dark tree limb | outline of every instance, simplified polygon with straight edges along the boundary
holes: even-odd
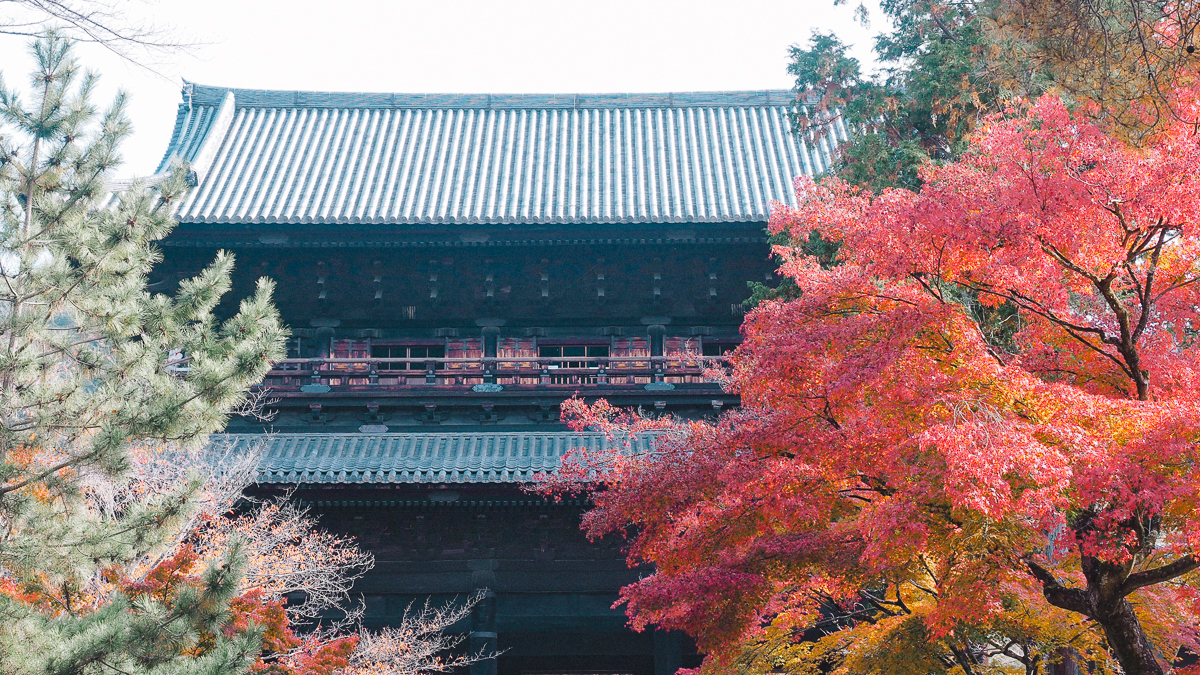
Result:
[[[1063,586],[1051,572],[1027,557],[1025,562],[1030,572],[1042,585],[1044,598],[1053,605],[1062,609],[1090,616],[1086,593],[1084,590]]]
[[[1200,559],[1190,555],[1186,555],[1169,564],[1129,575],[1122,585],[1120,591],[1122,597],[1126,596],[1141,588],[1168,581],[1200,567]]]

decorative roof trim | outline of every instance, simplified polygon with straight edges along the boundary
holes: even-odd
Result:
[[[235,113],[236,98],[233,91],[227,91],[217,110],[216,115],[201,145],[197,151],[192,161],[191,168],[196,173],[198,182],[202,182],[210,169],[221,144],[225,138]]]

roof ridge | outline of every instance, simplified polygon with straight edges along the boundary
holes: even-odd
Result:
[[[784,89],[627,93],[420,93],[359,92],[331,92],[237,88],[203,85],[185,82],[183,100],[185,105],[218,106],[228,92],[234,93],[237,107],[324,108],[450,108],[497,109],[654,108],[784,106],[794,102],[794,92]]]
[[[366,434],[351,431],[339,432],[278,432],[270,434],[252,432],[240,433],[219,432],[209,435],[216,440],[231,438],[235,439],[246,438],[282,439],[287,438],[308,438],[312,437],[336,439],[344,438],[365,439],[385,439],[393,437],[421,437],[432,436],[436,437],[465,436],[594,436],[606,434],[599,431],[548,430],[529,431],[463,431],[410,431]],[[645,432],[653,435],[658,432]]]

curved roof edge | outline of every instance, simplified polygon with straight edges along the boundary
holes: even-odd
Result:
[[[234,93],[237,107],[394,108],[521,109],[625,108],[662,108],[718,106],[722,107],[784,105],[795,102],[795,94],[789,90],[709,91],[699,92],[536,94],[508,94],[321,92],[230,88],[184,82],[183,104],[216,106],[221,104],[227,93]]]

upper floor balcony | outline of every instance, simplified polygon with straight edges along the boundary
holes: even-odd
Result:
[[[270,388],[273,394],[297,393],[438,391],[448,393],[456,390],[480,392],[555,390],[568,394],[575,390],[644,390],[689,389],[711,390],[720,387],[712,371],[722,365],[722,355],[734,346],[730,343],[702,345],[699,340],[666,338],[663,342],[662,355],[651,355],[652,347],[646,340],[630,339],[612,341],[608,344],[537,344],[533,341],[501,340],[495,356],[487,356],[481,340],[452,340],[442,344],[371,344],[366,341],[342,341],[333,345],[329,356],[293,357],[276,363],[260,387]]]
[[[401,358],[291,358],[276,363],[261,386],[276,392],[296,391],[319,392],[388,388],[460,388],[480,391],[514,389],[599,387],[604,388],[652,388],[645,385],[663,384],[678,385],[716,385],[717,381],[705,373],[722,362],[720,357],[699,357],[684,359],[671,356],[640,357],[586,357],[579,360],[549,357]]]

